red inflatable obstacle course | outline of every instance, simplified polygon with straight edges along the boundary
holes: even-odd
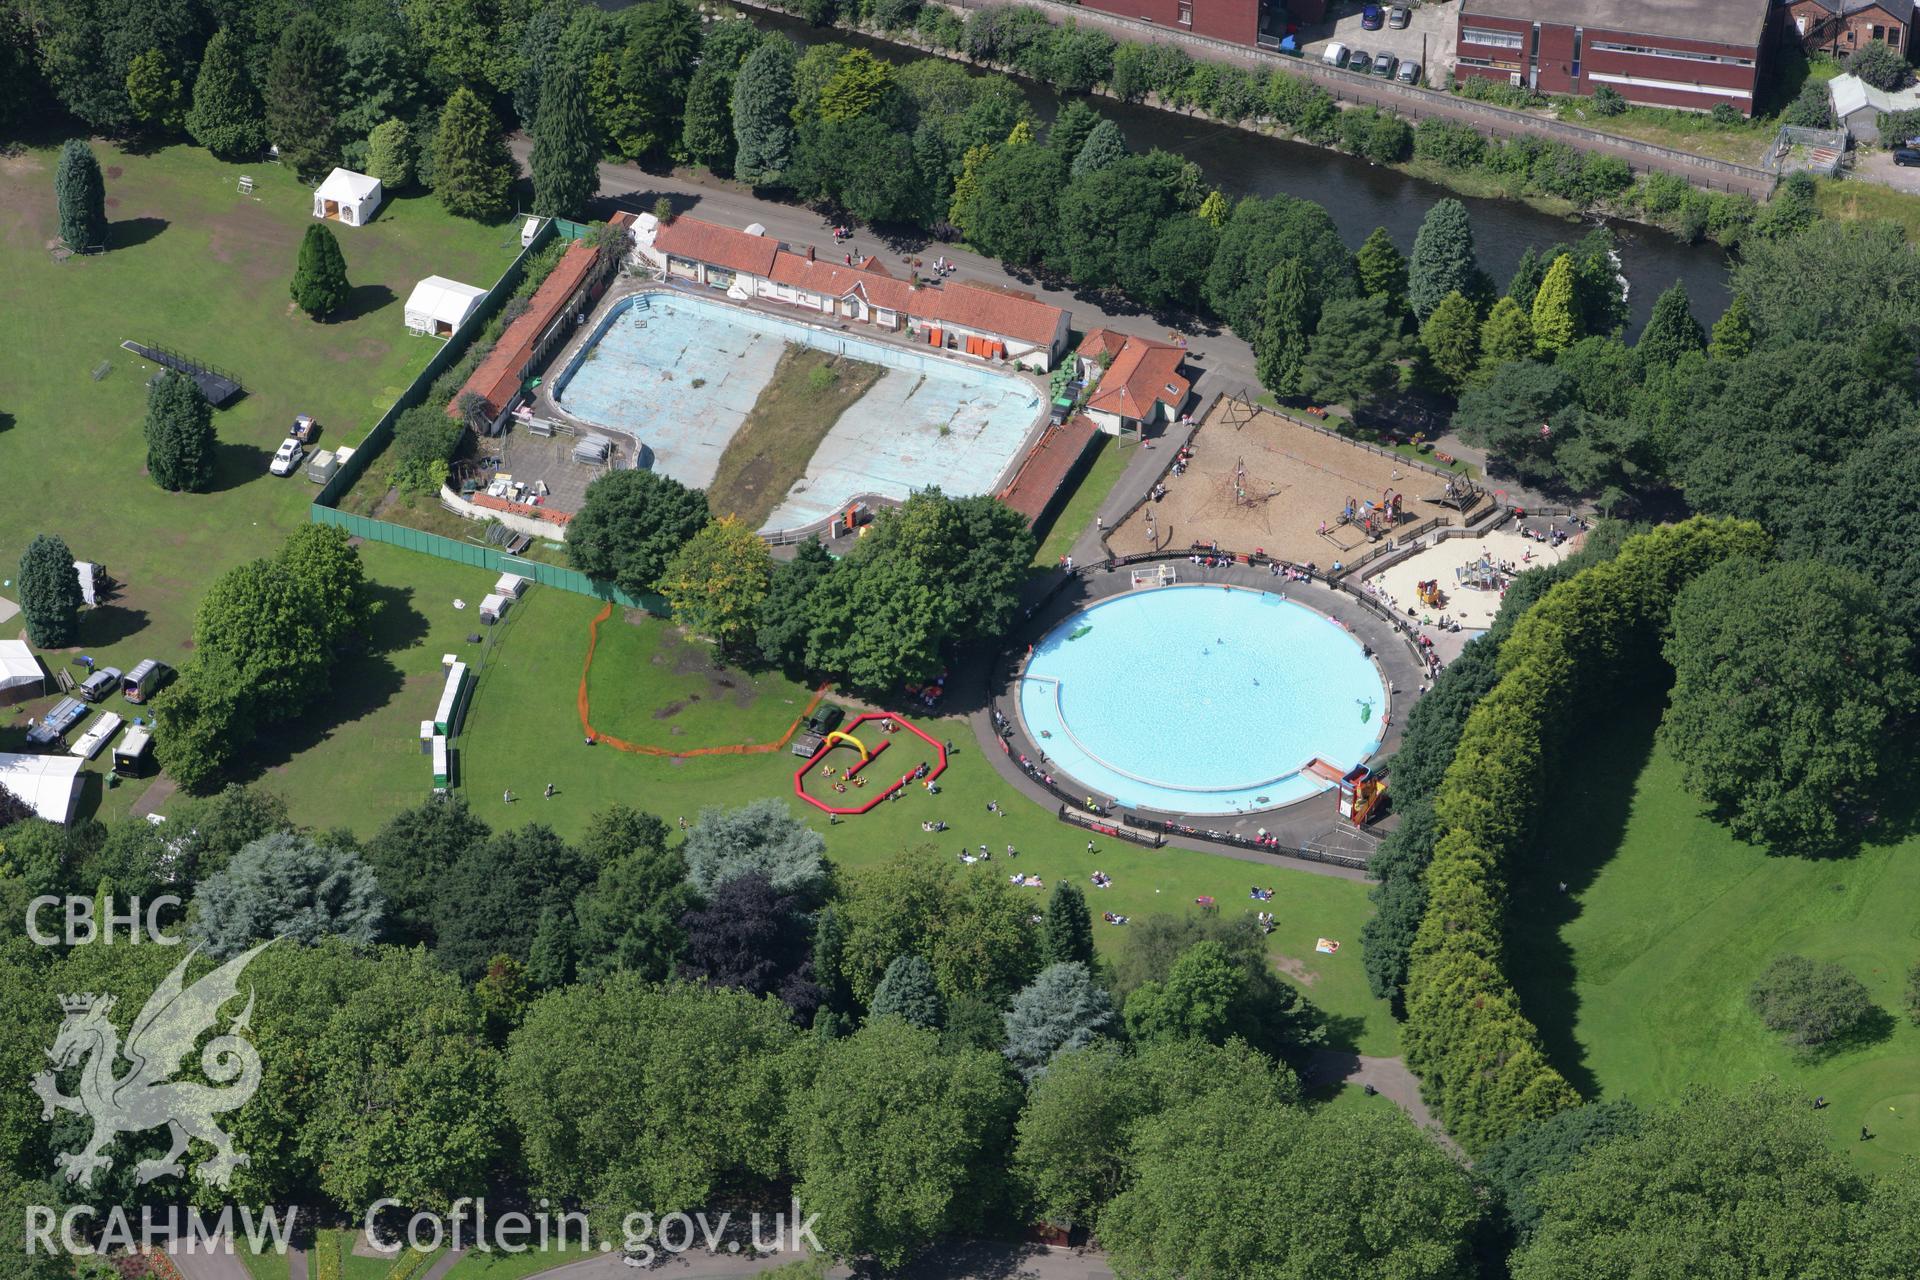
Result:
[[[825,738],[818,749],[794,772],[794,791],[799,798],[830,814],[849,816],[866,813],[893,796],[910,783],[932,781],[941,775],[947,764],[947,754],[943,745],[902,717],[890,713],[870,712],[859,715]],[[805,783],[829,754],[842,747],[851,748],[858,756],[838,776],[837,785],[850,801],[854,797],[843,788],[845,783],[854,781],[893,744],[891,734],[903,731],[913,734],[927,746],[931,758],[890,780],[856,805],[831,804],[809,793]],[[852,732],[867,722],[880,722],[886,735],[871,749]]]

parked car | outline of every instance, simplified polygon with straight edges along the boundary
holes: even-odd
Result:
[[[1336,68],[1345,67],[1349,56],[1349,50],[1345,45],[1339,42],[1331,42],[1323,51],[1322,60],[1325,65]]]
[[[287,476],[295,470],[305,455],[305,451],[299,440],[289,436],[278,447],[269,466],[270,473],[276,476]]]
[[[1392,29],[1405,29],[1410,25],[1411,17],[1411,8],[1403,5],[1396,5],[1389,8],[1387,18],[1387,26]]]
[[[1414,60],[1401,62],[1395,78],[1402,83],[1409,85],[1417,85],[1421,82],[1422,70],[1422,64]]]
[[[1363,8],[1361,19],[1362,28],[1366,30],[1380,30],[1386,20],[1381,6],[1369,4]]]
[[[1895,165],[1906,167],[1920,167],[1920,150],[1903,148],[1893,151],[1892,156]]]
[[[1372,63],[1372,55],[1365,51],[1356,49],[1349,53],[1346,69],[1365,75],[1370,72]]]
[[[1373,65],[1373,71],[1375,75],[1385,78],[1392,78],[1397,70],[1399,63],[1397,56],[1383,51],[1377,56]]]

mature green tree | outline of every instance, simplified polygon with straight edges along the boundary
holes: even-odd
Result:
[[[1709,355],[1715,362],[1729,362],[1742,359],[1754,349],[1755,337],[1746,300],[1737,293],[1727,308],[1713,325],[1708,350]]]
[[[341,79],[337,93],[339,109],[335,122],[340,137],[364,139],[381,123],[391,119],[414,119],[426,106],[427,91],[420,78],[417,51],[396,34],[379,28],[354,31],[343,42]]]
[[[1243,198],[1235,207],[1221,234],[1206,280],[1206,302],[1243,337],[1257,332],[1271,271],[1282,259],[1295,258],[1307,270],[1323,303],[1351,296],[1355,291],[1353,258],[1341,241],[1331,216],[1318,204],[1281,195],[1264,198]]]
[[[908,954],[895,957],[874,989],[869,1005],[868,1019],[898,1018],[914,1026],[937,1031],[944,1023],[944,1003],[937,988],[932,968],[922,956]]]
[[[1529,1243],[1512,1256],[1515,1280],[1542,1280],[1576,1274],[1596,1280],[1669,1280],[1706,1275],[1853,1275],[1850,1227],[1869,1190],[1848,1159],[1832,1148],[1823,1125],[1800,1097],[1767,1083],[1730,1095],[1693,1089],[1679,1105],[1650,1114],[1638,1131],[1594,1145],[1564,1173],[1542,1179],[1533,1192],[1540,1209],[1539,1225]]]
[[[590,201],[599,190],[599,148],[595,138],[581,78],[575,68],[557,63],[544,76],[539,110],[533,128],[533,146],[530,158],[534,213],[579,219]]]
[[[1427,213],[1417,234],[1408,269],[1407,301],[1416,318],[1423,322],[1449,293],[1458,292],[1471,299],[1486,292],[1486,283],[1476,258],[1472,229],[1466,208],[1458,199],[1448,198],[1437,201]]]
[[[712,807],[702,810],[682,846],[689,882],[701,895],[710,895],[720,885],[747,873],[765,874],[776,892],[800,895],[803,900],[816,900],[825,889],[824,838],[793,816],[784,801],[764,798],[735,808]]]
[[[61,237],[72,250],[81,251],[105,248],[107,240],[104,183],[100,167],[90,145],[82,139],[70,139],[62,145],[55,171],[55,189]]]
[[[444,208],[453,215],[488,223],[502,218],[509,212],[508,195],[517,170],[492,113],[484,102],[468,88],[456,90],[441,113],[434,149],[434,190]],[[648,474],[635,471],[613,474]]]
[[[1192,217],[1174,217],[1164,222],[1157,231],[1148,250],[1148,264],[1151,269],[1151,281],[1144,285],[1140,301],[1151,307],[1195,307],[1201,298],[1207,273],[1217,246],[1218,234],[1216,225],[1196,211]],[[1208,199],[1217,199],[1219,194],[1213,193]]]
[[[794,139],[791,113],[795,104],[794,71],[796,56],[793,44],[783,37],[766,40],[745,60],[734,83],[731,102],[733,133],[737,146],[734,174],[745,182],[761,186],[778,181],[790,160]]]
[[[1111,167],[1127,157],[1129,152],[1123,130],[1113,121],[1102,118],[1086,136],[1079,147],[1066,158],[1070,161],[1069,177],[1075,180]]]
[[[0,832],[16,823],[26,821],[36,816],[36,811],[24,800],[12,790],[0,783]]]
[[[1303,393],[1301,374],[1320,314],[1320,299],[1312,277],[1297,259],[1287,258],[1275,264],[1269,275],[1260,326],[1255,335],[1256,372],[1262,385],[1276,396],[1295,396]]]
[[[1219,942],[1205,941],[1197,943],[1174,963],[1164,982],[1148,980],[1129,994],[1124,1008],[1128,1035],[1137,1041],[1191,1037],[1221,1044],[1233,1030],[1231,1012],[1246,990],[1246,974]]]
[[[323,223],[315,222],[308,225],[303,236],[290,286],[290,294],[295,305],[316,320],[327,316],[344,306],[351,294],[344,258],[334,233]]]
[[[432,942],[432,903],[438,883],[468,852],[493,834],[487,824],[472,812],[463,796],[436,796],[392,816],[363,847],[363,858],[373,868],[388,906],[387,934],[398,942]]]
[[[1073,881],[1063,879],[1054,887],[1041,928],[1041,958],[1049,965],[1073,962],[1091,966],[1094,959],[1094,944],[1090,913],[1082,889]]]
[[[804,670],[808,633],[811,627],[815,592],[836,563],[817,539],[802,541],[793,559],[774,563],[767,594],[756,614],[751,642],[767,662],[793,675]]]
[[[1374,297],[1331,301],[1323,309],[1298,377],[1305,393],[1325,402],[1343,404],[1357,412],[1370,408],[1399,382],[1396,361],[1400,355],[1399,320],[1384,297]]]
[[[1233,919],[1153,916],[1137,919],[1128,930],[1127,944],[1113,960],[1114,991],[1124,999],[1123,1011],[1130,1034],[1138,1027],[1147,1038],[1195,1036],[1219,1043],[1235,1036],[1276,1057],[1310,1047],[1323,1039],[1319,1014],[1301,996],[1298,990],[1276,977],[1266,957],[1266,941],[1251,913]]]
[[[178,675],[149,705],[155,726],[155,759],[168,776],[188,793],[205,793],[222,780],[238,752],[252,740],[256,722],[255,709],[242,682],[240,669],[228,654],[198,654],[183,665]]]
[[[1053,248],[1058,195],[1066,178],[1057,156],[1048,148],[1035,145],[1004,145],[993,150],[973,172],[969,198],[963,203],[957,191],[954,210],[955,220],[971,242],[987,253],[1018,266],[1034,266]]]
[[[1087,1047],[1098,1036],[1119,1029],[1111,998],[1094,980],[1086,964],[1078,961],[1052,963],[1014,997],[1005,1016],[1006,1043],[1003,1055],[1029,1084],[1045,1073],[1057,1054]]]
[[[1643,1113],[1629,1101],[1593,1102],[1564,1110],[1527,1125],[1488,1148],[1474,1163],[1475,1173],[1487,1184],[1510,1226],[1523,1241],[1539,1224],[1542,1209],[1536,1194],[1544,1179],[1568,1172],[1590,1150],[1621,1137],[1636,1135],[1643,1125]]]
[[[451,976],[434,970],[425,952],[386,950],[328,1014],[311,1050],[316,1103],[304,1131],[316,1154],[322,1188],[332,1200],[359,1215],[382,1196],[441,1213],[487,1178],[503,1155],[508,1123],[498,1096],[503,1055],[487,1041],[479,1002]]]
[[[149,474],[158,486],[169,491],[203,492],[212,484],[217,443],[212,422],[212,408],[194,379],[177,371],[165,371],[149,393],[144,432],[148,447],[147,464]]]
[[[655,591],[672,556],[709,521],[704,493],[647,470],[610,471],[589,484],[582,507],[568,527],[567,549],[571,564],[591,577],[610,582],[635,596]]]
[[[804,902],[798,895],[776,891],[766,873],[755,871],[728,879],[704,896],[704,903],[681,917],[687,940],[680,973],[690,980],[739,989],[754,995],[776,995],[792,1010],[797,1022],[809,1023],[824,994],[813,978],[812,944]]]
[[[690,158],[722,175],[731,174],[735,155],[732,103],[736,80],[736,69],[710,57],[703,57],[690,82],[684,113],[681,147]]]
[[[1877,1010],[1865,985],[1844,966],[1834,962],[1817,963],[1802,955],[1778,955],[1756,979],[1748,992],[1748,1004],[1770,1030],[1781,1033],[1786,1042],[1797,1050],[1815,1052],[1860,1030]]]
[[[1149,297],[1159,287],[1150,248],[1165,226],[1189,213],[1199,187],[1197,170],[1190,163],[1158,149],[1144,156],[1129,156],[1074,180],[1060,196],[1058,214],[1058,244],[1050,260],[1087,287],[1118,287],[1134,297]]]
[[[914,149],[914,138],[892,122],[877,115],[861,115],[841,120],[810,119],[802,125],[786,177],[797,192],[838,203],[856,218],[868,222],[924,222],[930,191],[922,176]]]
[[[793,1102],[792,1149],[799,1201],[819,1216],[818,1236],[826,1252],[842,1260],[866,1255],[893,1271],[942,1236],[992,1220],[1001,1211],[992,1173],[1008,1143],[1017,1097],[996,1055],[981,1050],[944,1054],[934,1033],[885,1017],[825,1046],[813,1087]]]
[[[1920,705],[1920,688],[1908,667],[1910,642],[1891,622],[1871,580],[1854,571],[1806,561],[1773,564],[1740,559],[1717,566],[1691,582],[1674,604],[1667,656],[1677,675],[1660,736],[1682,765],[1684,782],[1743,838],[1792,851],[1824,850],[1845,844],[1875,795],[1896,741],[1891,728]]]
[[[258,941],[281,938],[308,944],[334,935],[356,943],[372,943],[380,936],[385,908],[374,872],[354,854],[319,844],[306,837],[288,833],[265,836],[241,849],[226,868],[202,881],[194,898],[193,933],[215,957],[233,956]]]
[[[367,173],[380,181],[386,191],[395,192],[406,189],[412,182],[415,171],[415,149],[412,131],[406,122],[398,119],[388,119],[374,128],[367,138]]]
[[[205,49],[193,90],[191,107],[186,114],[185,127],[195,142],[224,159],[244,159],[262,151],[266,140],[264,109],[247,69],[246,51],[231,29],[224,27],[215,33]]]
[[[1495,303],[1481,327],[1479,342],[1480,358],[1476,376],[1481,379],[1491,376],[1501,365],[1530,358],[1535,348],[1529,309],[1509,297],[1504,297]]]
[[[551,910],[571,921],[573,901],[593,880],[597,870],[550,829],[537,823],[516,830],[497,832],[490,839],[467,850],[440,881],[435,890],[433,921],[437,944],[434,956],[444,967],[471,982],[481,977],[496,956],[505,955],[524,962],[530,956],[543,913]]]
[[[1086,100],[1076,97],[1067,101],[1057,114],[1047,133],[1046,144],[1070,166],[1079,154],[1087,139],[1105,119]]]
[[[228,660],[243,682],[243,690],[263,723],[293,715],[326,693],[325,675],[332,657],[327,641],[332,623],[324,614],[324,605],[305,590],[273,559],[264,558],[234,566],[214,580],[196,613],[194,628],[196,656],[216,654]]]
[[[302,524],[289,535],[275,559],[276,567],[317,605],[322,645],[335,652],[363,638],[377,612],[357,549],[343,529],[332,525]]]
[[[1582,334],[1581,318],[1574,257],[1562,254],[1549,268],[1534,302],[1530,322],[1536,349],[1549,355],[1570,347]]]
[[[125,78],[125,91],[134,117],[152,133],[163,134],[174,133],[182,128],[188,99],[188,91],[167,56],[159,49],[152,47],[132,60]]]
[[[680,850],[666,848],[667,827],[656,818],[618,806],[597,815],[585,846],[603,843],[616,855],[601,862],[598,880],[576,900],[581,979],[588,980],[618,971],[632,971],[656,980],[670,975],[686,943],[680,920],[696,898],[687,882],[687,864]]]
[[[1657,299],[1648,323],[1641,333],[1635,347],[1648,367],[1672,367],[1684,354],[1704,350],[1706,338],[1699,324],[1693,317],[1684,284],[1677,282]]]
[[[1420,340],[1430,368],[1440,389],[1447,392],[1458,392],[1478,367],[1480,358],[1479,339],[1480,320],[1474,304],[1457,291],[1449,294],[1435,307],[1421,327]]]
[[[1900,90],[1914,83],[1914,73],[1906,54],[1892,47],[1884,40],[1874,39],[1865,43],[1847,59],[1847,70],[1876,88],[1887,91]]]
[[[521,1138],[532,1183],[544,1194],[576,1198],[616,1222],[625,1211],[668,1213],[699,1208],[714,1195],[781,1174],[781,1119],[785,1084],[777,1069],[777,1057],[794,1043],[797,1033],[780,1002],[720,988],[678,984],[659,986],[623,972],[600,984],[583,984],[550,993],[534,1003],[510,1041],[501,1093]]]
[[[19,570],[19,606],[29,642],[39,649],[61,649],[76,642],[82,595],[73,555],[61,537],[45,533],[36,535],[21,558]]]
[[[1530,315],[1534,300],[1544,279],[1550,260],[1534,246],[1528,246],[1519,260],[1504,296],[1512,300],[1525,312]]]
[[[1236,1276],[1249,1280],[1301,1280],[1330,1275],[1394,1276],[1407,1280],[1463,1280],[1474,1273],[1468,1248],[1481,1210],[1464,1170],[1405,1117],[1391,1108],[1357,1112],[1313,1111],[1267,1103],[1236,1090],[1221,1090],[1141,1123],[1134,1144],[1136,1178],[1099,1216],[1099,1236],[1123,1274]]]
[[[1731,278],[1736,297],[1745,301],[1749,323],[1766,346],[1779,347],[1801,340],[1845,343],[1880,322],[1890,321],[1910,331],[1914,324],[1911,300],[1920,288],[1920,260],[1897,227],[1889,223],[1822,219],[1797,233],[1777,239],[1754,238],[1744,246]]]
[[[1405,301],[1408,284],[1408,261],[1398,249],[1386,227],[1377,227],[1354,254],[1360,290],[1365,296],[1384,296],[1398,309]]]
[[[304,176],[315,175],[338,161],[335,96],[343,68],[340,49],[324,22],[311,11],[299,11],[284,25],[269,61],[264,95],[266,140],[278,147],[281,157]]]
[[[921,955],[931,963],[941,995],[950,1002],[968,994],[1002,1000],[1029,981],[1040,965],[1038,932],[1030,921],[1034,903],[1000,877],[961,876],[951,859],[929,860],[926,850],[905,850],[889,859],[849,871],[843,897],[836,909],[836,967],[855,1001],[868,1003],[885,970],[898,955]]]

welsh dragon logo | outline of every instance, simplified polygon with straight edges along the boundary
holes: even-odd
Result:
[[[42,1120],[51,1120],[57,1108],[92,1118],[93,1136],[80,1153],[61,1152],[54,1163],[68,1181],[90,1188],[95,1171],[111,1168],[112,1158],[101,1153],[118,1135],[167,1126],[172,1140],[166,1156],[136,1165],[137,1183],[185,1173],[180,1159],[193,1138],[212,1146],[216,1154],[196,1164],[196,1177],[218,1188],[228,1187],[233,1169],[250,1162],[212,1118],[246,1104],[261,1080],[261,1060],[253,1045],[240,1034],[248,1029],[254,1001],[250,988],[245,1009],[201,1051],[200,1065],[210,1084],[170,1081],[202,1034],[215,1026],[221,1007],[237,995],[240,972],[266,946],[263,942],[182,989],[186,971],[198,948],[188,954],[156,989],[133,1022],[124,1048],[109,1017],[116,998],[91,994],[62,996],[65,1018],[49,1056],[57,1071],[81,1067],[77,1097],[61,1095],[53,1070],[37,1074],[31,1084],[43,1102]],[[131,1068],[117,1075],[122,1058]]]

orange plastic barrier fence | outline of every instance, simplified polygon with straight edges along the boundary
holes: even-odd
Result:
[[[596,730],[591,723],[588,686],[589,675],[595,652],[600,624],[611,616],[613,605],[609,601],[590,623],[589,642],[577,693],[577,709],[584,736],[589,740],[631,753],[664,758],[690,758],[719,755],[765,754],[779,751],[787,745],[799,728],[812,714],[832,686],[824,683],[813,694],[806,707],[777,741],[676,750],[627,742],[615,736]]]

